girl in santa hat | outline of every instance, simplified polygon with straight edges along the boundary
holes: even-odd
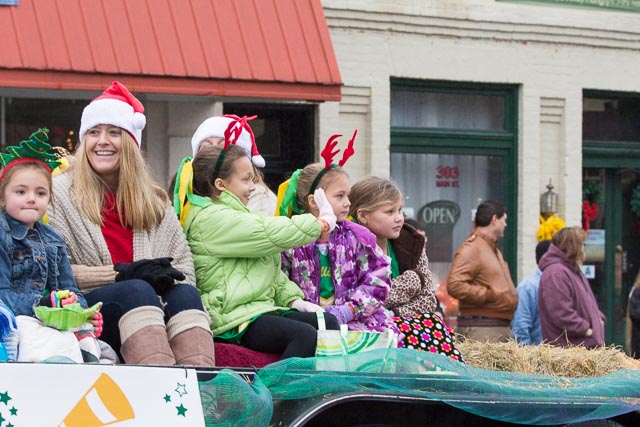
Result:
[[[264,181],[263,176],[259,168],[265,167],[265,160],[258,152],[254,134],[252,129],[247,121],[257,118],[257,116],[247,117],[245,124],[241,130],[235,145],[243,150],[250,157],[254,168],[255,184],[255,190],[251,193],[247,206],[251,211],[258,212],[264,212],[270,215],[274,215],[277,201],[276,195],[271,190]],[[224,145],[224,134],[229,125],[233,122],[237,122],[240,118],[235,115],[224,115],[211,117],[202,122],[194,133],[191,142],[192,146],[193,156],[195,158],[200,148],[208,145],[220,147]]]
[[[146,123],[143,105],[120,82],[114,82],[105,92],[84,108],[79,135],[80,144],[66,171],[54,177],[54,200],[48,212],[50,224],[61,232],[66,241],[74,275],[89,304],[102,300],[105,327],[101,338],[117,350],[127,364],[214,366],[214,351],[208,316],[195,286],[195,277],[191,253],[179,223],[170,205],[168,195],[151,177],[140,149],[142,131]]]
[[[314,356],[316,347],[317,311],[323,311],[318,305],[303,300],[303,292],[280,270],[280,251],[309,242],[329,233],[334,226],[336,218],[321,189],[316,195],[321,210],[317,218],[312,215],[301,215],[293,219],[276,217],[250,212],[247,206],[251,194],[255,189],[253,165],[246,150],[235,145],[246,126],[247,117],[237,117],[230,121],[224,132],[224,147],[220,148],[207,144],[198,149],[193,162],[184,161],[179,169],[174,201],[176,212],[181,218],[193,254],[198,287],[212,320],[211,327],[217,340],[240,345],[256,351],[281,354],[282,358]],[[326,316],[327,329],[339,329],[335,316]]]

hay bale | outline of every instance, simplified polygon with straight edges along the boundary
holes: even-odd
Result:
[[[620,369],[633,369],[640,370],[640,360],[630,358],[618,347],[613,346],[594,349],[587,349],[579,346],[563,348],[544,344],[536,346],[519,346],[514,340],[504,343],[493,343],[479,342],[467,339],[456,344],[458,348],[469,365],[490,370],[505,371],[536,374],[543,374],[576,378],[603,376]]]

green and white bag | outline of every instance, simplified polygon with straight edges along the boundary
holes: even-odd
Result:
[[[349,331],[347,325],[341,325],[341,330],[327,330],[323,313],[317,313],[318,317],[317,345],[316,350],[316,370],[344,371],[353,372],[370,372],[393,371],[395,364],[395,355],[394,351],[368,353],[374,350],[387,350],[397,348],[398,337],[396,333],[389,329],[382,332],[360,331]]]

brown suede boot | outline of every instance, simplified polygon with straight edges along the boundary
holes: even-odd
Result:
[[[175,359],[168,341],[167,332],[164,323],[164,314],[161,309],[153,306],[143,306],[130,311],[124,314],[118,323],[122,342],[120,351],[126,364],[137,365],[151,365],[170,366],[175,365]]]
[[[173,316],[167,323],[167,332],[171,348],[175,356],[177,365],[198,366],[215,366],[214,344],[212,335],[209,324],[209,317],[207,313],[203,311],[193,309],[183,311]]]

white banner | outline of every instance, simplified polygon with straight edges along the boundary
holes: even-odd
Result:
[[[204,426],[204,421],[196,372],[192,369],[124,366],[0,363],[0,427],[89,427],[115,426],[119,427],[148,426],[187,427]]]

